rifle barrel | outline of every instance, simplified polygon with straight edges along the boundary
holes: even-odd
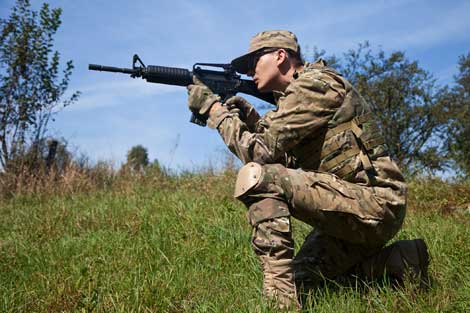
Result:
[[[136,71],[134,69],[124,68],[113,67],[100,65],[94,64],[89,64],[89,70],[101,71],[112,72],[124,73],[129,74],[134,74]]]

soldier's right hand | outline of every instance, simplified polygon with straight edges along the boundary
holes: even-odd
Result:
[[[231,113],[238,113],[241,120],[245,122],[249,127],[253,127],[260,118],[260,116],[252,104],[242,97],[238,96],[234,96],[225,101],[225,104]]]

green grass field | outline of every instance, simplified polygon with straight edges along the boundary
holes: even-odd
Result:
[[[231,197],[235,174],[229,172],[221,175],[188,174],[177,177],[159,176],[137,177],[124,184],[115,184],[97,191],[15,196],[0,203],[0,311],[5,312],[276,312],[262,304],[261,298],[262,275],[260,266],[250,247],[250,228],[245,221],[245,207]],[[397,239],[424,238],[429,246],[431,257],[430,273],[433,281],[429,291],[423,292],[410,285],[398,290],[382,285],[347,287],[330,285],[311,296],[306,312],[470,312],[470,184],[446,184],[436,180],[411,183],[407,220]],[[296,222],[294,227],[297,249],[310,229],[306,226]]]

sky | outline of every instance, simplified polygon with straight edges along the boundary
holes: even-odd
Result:
[[[458,56],[470,53],[470,1],[405,0],[307,1],[213,1],[179,0],[164,1],[122,0],[49,0],[49,5],[63,9],[61,26],[55,38],[55,49],[60,52],[63,64],[72,59],[75,66],[67,94],[80,90],[81,95],[78,101],[60,112],[49,126],[50,135],[65,138],[74,152],[88,156],[93,162],[104,160],[118,165],[125,160],[127,151],[133,146],[141,144],[148,149],[150,159],[177,170],[198,168],[220,164],[228,151],[216,131],[189,123],[190,115],[187,106],[187,93],[184,87],[152,84],[140,79],[133,79],[124,74],[89,71],[87,65],[91,63],[120,67],[130,67],[133,54],[138,53],[145,64],[189,68],[197,62],[226,63],[247,51],[250,38],[259,31],[271,29],[288,29],[296,34],[304,51],[317,47],[331,54],[339,55],[367,40],[376,48],[380,48],[388,53],[399,50],[404,51],[410,60],[418,60],[421,67],[432,73],[440,85],[451,84],[456,73]],[[15,0],[0,0],[0,19],[8,17]],[[44,1],[30,0],[34,9],[39,9]],[[262,104],[261,100],[249,98],[255,104]]]

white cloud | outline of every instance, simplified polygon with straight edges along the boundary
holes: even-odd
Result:
[[[470,27],[468,15],[470,11],[470,2],[461,2],[450,5],[444,5],[430,1],[390,1],[386,5],[365,3],[361,6],[355,7],[355,1],[349,16],[347,8],[344,12],[340,11],[339,18],[333,19],[334,23],[322,19],[315,21],[325,32],[320,32],[320,40],[327,43],[327,50],[339,51],[343,52],[361,42],[368,40],[375,45],[380,45],[386,49],[405,50],[420,48],[442,47],[445,43],[469,39]],[[337,34],[338,29],[344,29],[344,35],[331,36],[327,31],[330,26],[334,28]],[[366,6],[370,8],[365,10]]]
[[[130,146],[139,143],[149,148],[149,152],[164,162],[169,162],[176,134],[181,133],[181,142],[174,156],[173,165],[185,164],[194,165],[208,158],[207,151],[213,151],[222,143],[216,132],[204,131],[188,123],[189,113],[185,105],[185,91],[178,87],[149,83],[140,79],[131,79],[125,75],[91,72],[86,69],[86,63],[91,62],[122,66],[128,64],[133,53],[139,52],[146,64],[187,67],[198,61],[224,62],[246,51],[250,37],[260,30],[286,28],[292,30],[299,36],[301,45],[316,45],[332,53],[342,53],[367,39],[375,46],[380,45],[386,49],[399,49],[420,58],[420,50],[435,50],[436,54],[426,60],[440,76],[451,76],[456,63],[444,63],[438,56],[448,44],[457,40],[468,43],[470,30],[469,16],[470,1],[404,0],[332,1],[328,0],[292,1],[288,3],[284,0],[263,1],[241,0],[237,2],[177,0],[147,1],[143,0],[81,1],[50,0],[51,6],[64,8],[63,23],[57,35],[57,47],[64,59],[73,59],[76,66],[69,89],[83,92],[78,102],[61,112],[57,122],[62,131],[94,158],[109,158],[121,160]],[[0,15],[13,5],[14,0],[7,0],[0,3]],[[165,111],[158,111],[167,104]],[[150,147],[159,147],[156,152]]]
[[[442,44],[446,42],[470,38],[470,25],[469,20],[470,2],[453,8],[441,15],[436,15],[427,19],[426,23],[421,24],[421,27],[413,29],[404,29],[398,33],[392,33],[388,34],[387,45],[406,47],[429,47],[438,44]]]

